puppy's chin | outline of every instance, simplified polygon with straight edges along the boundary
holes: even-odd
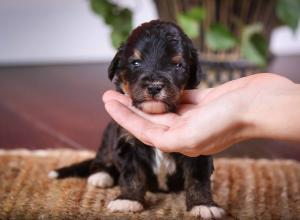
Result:
[[[162,114],[168,112],[168,107],[165,102],[155,100],[151,100],[149,101],[145,101],[139,104],[138,107],[140,109],[144,112],[150,114]]]

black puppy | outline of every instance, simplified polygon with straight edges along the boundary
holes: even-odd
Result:
[[[213,171],[213,161],[211,156],[200,156],[192,158],[176,153],[164,153],[155,148],[145,145],[114,122],[110,122],[104,134],[103,142],[97,153],[96,158],[56,170],[49,173],[49,177],[56,178],[63,178],[69,176],[88,176],[88,183],[98,187],[111,187],[117,182],[121,188],[121,194],[107,206],[111,211],[132,212],[141,211],[144,207],[144,198],[146,191],[173,191],[186,190],[186,208],[192,215],[206,218],[219,218],[224,214],[224,210],[215,203],[212,198],[210,177]],[[109,77],[115,84],[118,91],[131,97],[133,106],[149,113],[174,112],[183,89],[193,89],[199,84],[201,77],[201,70],[198,60],[198,54],[191,41],[182,31],[179,27],[171,23],[155,20],[141,25],[135,29],[129,37],[126,44],[120,47],[109,68]]]

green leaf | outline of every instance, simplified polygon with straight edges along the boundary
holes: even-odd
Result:
[[[112,45],[116,48],[118,48],[121,42],[125,41],[129,34],[132,29],[132,13],[129,9],[125,8],[122,8],[115,4],[110,2],[109,0],[91,0],[91,7],[94,12],[98,15],[103,18],[104,22],[111,27],[112,31],[111,33],[111,37]]]
[[[276,14],[277,16],[283,24],[287,25],[295,31],[297,28],[300,17],[300,0],[277,0],[276,9]]]
[[[123,9],[121,10],[115,11],[113,15],[111,16],[110,21],[111,21],[110,23],[114,28],[118,28],[120,31],[125,32],[130,32],[132,28],[132,12],[127,9]]]
[[[211,25],[205,36],[206,42],[209,48],[216,51],[225,50],[233,48],[237,45],[237,40],[235,36],[231,33],[227,27],[221,24],[217,23],[212,25]]]
[[[123,34],[116,29],[114,29],[113,31],[112,29],[111,36],[112,44],[114,48],[118,48],[121,44],[123,42],[126,40],[126,36],[123,35],[125,34]]]
[[[244,28],[242,34],[241,50],[242,56],[251,62],[255,64],[260,66],[264,66],[267,64],[268,46],[266,39],[262,36],[263,26],[260,24],[252,24],[254,25],[249,25]]]
[[[187,35],[187,36],[191,38],[195,38],[199,36],[200,29],[199,26],[199,22],[194,19],[183,14],[178,14],[177,19],[179,25]]]
[[[195,7],[189,10],[184,13],[187,17],[194,19],[196,21],[200,22],[204,20],[206,16],[206,10],[204,8],[200,7]]]
[[[263,25],[260,23],[256,23],[249,25],[245,26],[242,32],[242,40],[247,40],[248,37],[249,39],[252,35],[256,34],[259,34],[263,32]]]
[[[177,21],[179,25],[187,35],[188,36],[191,38],[196,38],[199,36],[200,32],[200,26],[199,28],[200,23],[206,16],[206,11],[204,8],[200,7],[193,7],[193,8],[187,11],[182,13],[178,13],[177,17]]]
[[[111,13],[111,5],[108,1],[98,0],[91,0],[91,8],[95,13],[104,17]]]
[[[267,55],[268,49],[266,40],[259,34],[254,34],[248,41],[244,43],[242,49],[241,47],[242,54],[246,59],[255,64],[259,66],[265,66],[267,63]]]

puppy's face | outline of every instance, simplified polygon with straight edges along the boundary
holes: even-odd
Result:
[[[127,43],[120,47],[109,68],[109,78],[113,80],[118,90],[132,98],[134,106],[148,113],[161,113],[175,111],[181,93],[183,89],[192,89],[196,87],[200,81],[201,75],[201,71],[198,60],[198,55],[191,42],[178,26],[168,22],[154,21],[143,24],[134,30],[127,40]]]

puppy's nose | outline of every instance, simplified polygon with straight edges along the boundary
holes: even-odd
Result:
[[[152,85],[154,84],[150,85],[152,84],[148,85],[147,89],[149,94],[153,96],[157,94],[161,91],[164,86],[163,84],[156,84]]]

